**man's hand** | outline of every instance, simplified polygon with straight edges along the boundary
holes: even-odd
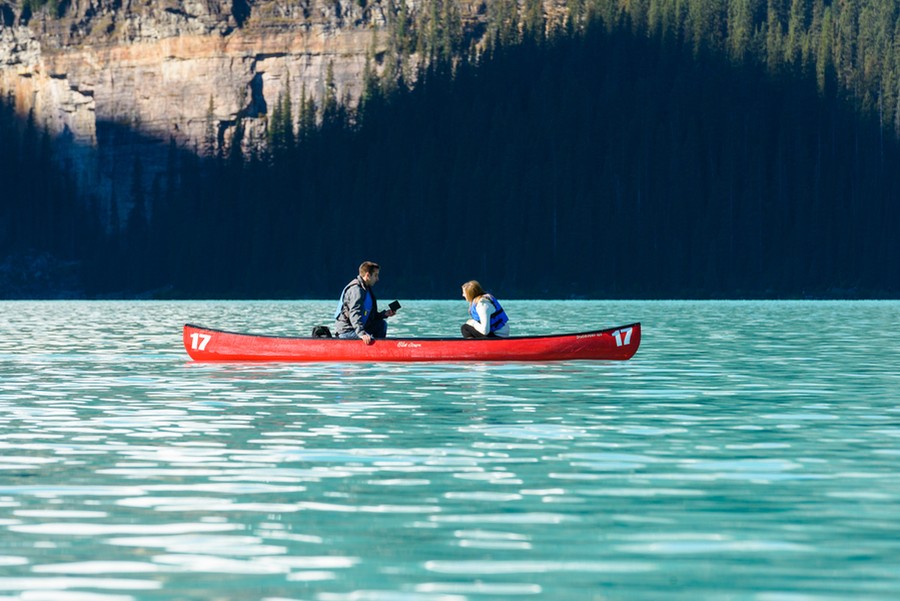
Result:
[[[374,337],[367,333],[363,333],[365,334],[362,334],[361,338],[364,342],[366,345],[370,345],[374,343],[375,341]]]

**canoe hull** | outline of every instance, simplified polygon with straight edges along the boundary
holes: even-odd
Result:
[[[458,338],[394,338],[380,339],[371,345],[355,340],[267,336],[223,331],[187,324],[183,327],[183,343],[190,357],[197,361],[260,362],[408,362],[529,361],[594,360],[627,360],[635,354],[640,343],[641,331],[639,322],[604,330],[562,335],[469,340]]]

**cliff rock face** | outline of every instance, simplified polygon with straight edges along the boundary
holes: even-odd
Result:
[[[282,92],[288,88],[295,107],[304,92],[320,103],[325,94],[326,72],[332,68],[335,97],[352,101],[359,97],[367,55],[385,50],[388,0],[301,0],[297,2],[261,0],[73,0],[61,3],[58,13],[49,13],[51,2],[33,14],[16,2],[0,0],[0,93],[13,96],[20,115],[33,110],[37,124],[44,125],[68,147],[68,158],[78,162],[83,183],[105,198],[112,182],[132,167],[121,157],[142,152],[148,144],[164,148],[172,138],[181,146],[203,150],[212,131],[220,144],[227,146],[236,120],[241,117],[249,141],[265,135],[267,116]],[[460,1],[464,19],[476,19],[485,8],[481,2]],[[415,13],[423,0],[407,0],[407,9]],[[119,157],[111,163],[103,159],[104,154]],[[153,164],[143,169],[152,174]]]

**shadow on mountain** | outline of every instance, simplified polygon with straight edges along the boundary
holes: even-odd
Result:
[[[0,196],[0,298],[87,298],[101,296],[130,297],[147,293],[148,274],[133,271],[134,260],[148,243],[152,210],[163,210],[162,191],[173,192],[167,179],[178,157],[195,155],[166,142],[146,135],[130,127],[108,122],[97,122],[97,146],[80,143],[67,131],[56,137],[38,127],[31,116],[23,119],[14,114],[12,98],[0,99],[0,179],[3,183],[3,192]]]
[[[263,156],[242,156],[237,145],[225,156],[206,160],[170,146],[130,162],[134,186],[123,223],[103,228],[104,251],[71,255],[91,274],[85,289],[94,295],[128,295],[154,289],[167,296],[207,298],[318,298],[334,296],[364,258],[384,265],[382,286],[392,297],[455,298],[460,283],[475,277],[505,297],[600,298],[680,298],[895,297],[900,293],[900,256],[894,234],[900,224],[897,139],[875,119],[852,112],[837,89],[818,90],[815,75],[798,70],[773,77],[757,64],[737,66],[718,57],[689,51],[663,40],[595,30],[579,36],[494,50],[477,65],[462,64],[454,71],[435,63],[416,87],[385,94],[371,87],[354,120],[347,108],[326,106],[321,124],[273,133],[278,142]],[[151,180],[142,170],[165,164]],[[104,221],[96,212],[87,221]]]

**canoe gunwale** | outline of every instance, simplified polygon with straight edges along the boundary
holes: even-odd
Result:
[[[636,326],[640,326],[640,321],[609,328],[588,331],[540,335],[476,338],[478,339],[465,339],[461,337],[389,337],[380,340],[392,341],[459,342],[471,341],[476,342],[518,341],[537,340],[595,335]],[[357,339],[341,339],[337,337],[328,338],[307,336],[275,335],[267,334],[257,334],[249,332],[239,332],[213,328],[185,322],[184,327],[215,333],[258,338],[286,340],[321,341],[352,341]]]

